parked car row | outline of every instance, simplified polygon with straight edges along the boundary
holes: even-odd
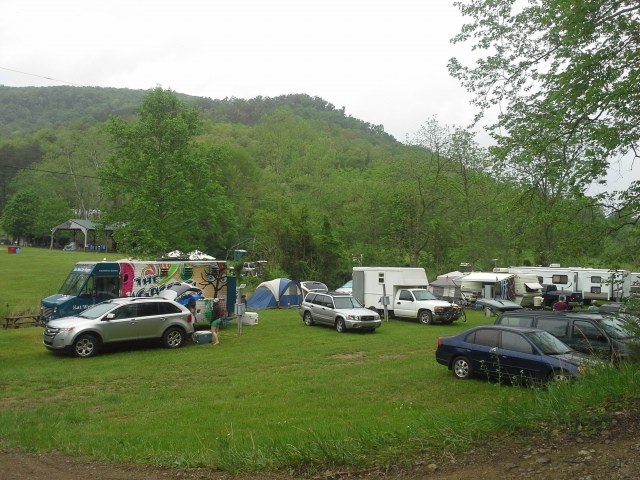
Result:
[[[628,359],[630,343],[635,340],[634,330],[630,323],[622,317],[594,312],[556,312],[523,309],[502,312],[493,324],[473,328],[457,335],[440,337],[436,353],[436,361],[448,367],[457,378],[464,379],[477,375],[540,382],[578,377],[587,367],[596,363],[605,364],[617,364]]]
[[[503,379],[525,383],[541,383],[579,377],[586,369],[600,359],[614,364],[626,360],[629,355],[629,344],[635,336],[629,322],[622,317],[605,313],[564,311],[560,312],[521,309],[507,310],[499,314],[494,324],[475,327],[458,334],[439,337],[435,355],[436,361],[450,369],[457,379],[466,379],[475,376]],[[95,355],[107,344],[124,341],[157,339],[167,348],[179,348],[194,331],[195,317],[186,307],[170,299],[159,297],[128,297],[107,300],[73,316],[52,320],[46,324],[43,334],[43,344],[48,350],[69,352],[78,357],[90,357]],[[380,314],[376,311],[362,306],[355,297],[348,293],[328,291],[325,285],[318,282],[308,282],[308,292],[299,308],[299,312],[306,326],[327,325],[341,332],[355,330],[373,332],[382,325]]]

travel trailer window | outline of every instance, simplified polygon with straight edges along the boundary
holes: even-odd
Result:
[[[568,284],[568,277],[569,276],[565,275],[556,274],[552,276],[552,283],[555,284]]]
[[[601,287],[593,287],[593,286],[590,288],[590,292],[593,294],[600,294],[601,292]]]
[[[592,276],[591,279],[591,283],[605,283],[601,280],[603,279],[599,276]]]

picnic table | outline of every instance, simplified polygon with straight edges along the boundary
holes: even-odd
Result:
[[[24,314],[20,315],[6,316],[3,321],[3,328],[19,328],[25,326],[35,326],[39,325],[40,314]]]

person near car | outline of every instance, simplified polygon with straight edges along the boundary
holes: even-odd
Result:
[[[196,314],[197,312],[196,301],[194,298],[190,298],[186,306],[188,310],[192,313],[193,316],[192,321],[194,325],[196,322]]]
[[[219,328],[223,320],[221,308],[221,303],[219,298],[214,298],[213,303],[211,315],[211,322],[210,322],[212,337],[212,342],[214,346],[219,345]]]
[[[557,301],[552,305],[552,309],[555,311],[565,311],[569,309],[568,304],[567,304],[564,296],[560,296],[558,301]]]

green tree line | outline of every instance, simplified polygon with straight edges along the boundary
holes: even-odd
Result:
[[[38,112],[39,118],[29,129],[31,115],[12,118],[12,133],[0,133],[0,199],[2,226],[7,237],[47,245],[51,227],[71,218],[89,218],[102,226],[117,225],[113,238],[122,254],[158,256],[172,250],[201,250],[225,260],[234,248],[246,249],[248,260],[268,260],[268,274],[321,280],[334,287],[350,276],[353,264],[423,266],[431,276],[458,269],[462,262],[484,270],[497,265],[556,262],[600,266],[637,265],[632,245],[638,232],[633,225],[622,226],[585,193],[585,185],[547,189],[536,175],[495,173],[499,158],[479,146],[470,130],[440,124],[436,117],[427,119],[404,144],[397,141],[380,126],[354,119],[320,98],[293,94],[274,98],[212,100],[186,96],[158,87],[147,92],[69,87],[42,89],[0,87],[0,100],[22,98],[22,110]],[[93,94],[96,102],[90,109],[75,111],[72,93],[80,95],[77,104],[85,106]],[[43,107],[47,94],[54,108],[70,105],[67,111],[54,113]]]

